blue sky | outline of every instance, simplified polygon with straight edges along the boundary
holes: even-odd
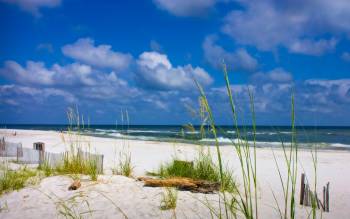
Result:
[[[230,124],[231,120],[222,71],[222,60],[228,67],[233,91],[239,110],[241,123],[250,123],[247,87],[254,93],[258,125],[286,125],[290,123],[290,95],[295,92],[297,121],[299,125],[350,125],[350,8],[348,0],[293,0],[280,1],[276,0],[175,0],[131,1],[0,0],[0,23],[2,31],[0,38],[0,123],[66,123],[66,107],[76,106],[92,123],[113,124],[120,118],[120,111],[127,109],[133,124],[179,124],[199,122],[189,114],[188,108],[198,109],[198,92],[193,83],[193,78],[197,79],[204,87],[214,111],[217,122],[221,124]]]

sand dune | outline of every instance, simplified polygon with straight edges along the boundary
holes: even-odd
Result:
[[[109,175],[119,152],[126,146],[131,153],[135,176],[143,176],[145,172],[154,170],[163,162],[169,161],[175,154],[182,159],[192,160],[197,154],[198,146],[161,142],[143,141],[90,137],[82,137],[81,142],[90,142],[90,147],[84,148],[104,155],[104,167],[106,175],[100,176],[97,182],[83,181],[81,189],[72,192],[67,189],[72,180],[66,176],[57,176],[44,179],[39,185],[26,188],[3,195],[0,199],[1,205],[7,203],[8,209],[0,213],[0,218],[51,218],[63,215],[58,213],[64,203],[75,206],[76,213],[81,213],[89,210],[88,202],[92,212],[82,215],[87,218],[123,218],[125,214],[129,218],[171,218],[175,212],[169,211],[163,211],[159,210],[161,188],[153,188],[143,187],[142,183],[130,178]],[[330,213],[323,213],[323,218],[347,218],[350,213],[350,170],[349,166],[350,156],[348,151],[327,151],[318,151],[318,190],[321,194],[321,187],[329,181],[331,186],[330,193]],[[282,205],[283,195],[279,178],[270,148],[259,148],[257,152],[259,201],[260,218],[278,218],[272,193],[274,191],[278,201]],[[49,131],[16,130],[17,135],[13,137],[14,130],[0,130],[0,136],[5,136],[8,141],[22,143],[24,147],[32,148],[33,142],[42,141],[46,143],[46,151],[61,152],[66,149],[61,133]],[[206,206],[202,204],[200,200],[218,200],[218,194],[203,195],[180,191],[176,213],[177,218],[211,218],[210,214]],[[299,150],[299,173],[305,172],[311,184],[314,177],[311,152],[305,150]],[[228,146],[222,146],[223,159],[226,165],[232,168],[238,181],[240,181],[239,162],[233,148]],[[297,218],[307,218],[310,208],[297,205]],[[283,167],[283,152],[279,149],[274,149],[278,163]],[[80,196],[76,199],[77,205],[68,202],[76,195]],[[298,178],[297,191],[299,191],[300,180]],[[49,194],[53,199],[48,198],[45,194]],[[210,147],[214,155],[214,147]],[[63,137],[67,141],[68,136]],[[285,170],[282,174],[286,174]]]

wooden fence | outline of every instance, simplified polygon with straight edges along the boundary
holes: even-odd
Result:
[[[13,158],[16,162],[26,164],[36,164],[40,165],[44,164],[48,165],[53,168],[57,167],[57,166],[62,164],[67,156],[71,156],[69,152],[58,153],[46,152],[43,150],[39,150],[28,148],[23,148],[21,143],[13,143],[5,141],[3,137],[0,141],[0,157],[8,157]],[[79,156],[82,160],[93,161],[96,165],[98,174],[103,174],[103,160],[104,156],[100,154],[94,154],[90,153],[80,150],[78,150],[75,156]],[[36,145],[34,142],[34,149]]]
[[[0,157],[17,157],[18,155],[18,151],[20,151],[22,147],[22,145],[23,144],[19,143],[6,142],[4,138],[3,138],[1,139],[0,140]]]
[[[305,178],[306,178],[304,172],[301,176],[301,180],[300,197],[300,205],[309,206],[311,206],[313,201],[315,201],[318,209],[322,209],[325,212],[329,212],[329,187],[330,183],[328,182],[323,188],[323,200],[321,201],[318,196],[316,192],[311,191],[310,187],[308,183],[306,183]]]
[[[48,165],[53,168],[63,164],[64,160],[68,158],[72,155],[70,153],[66,151],[67,152],[60,153],[42,152],[41,151],[39,160],[40,160],[39,164],[43,164],[45,161],[45,165]],[[79,156],[79,159],[83,159],[82,160],[94,162],[96,165],[98,175],[103,173],[103,160],[104,156],[99,154],[94,154],[82,151],[83,150],[78,150],[78,152],[73,156]]]

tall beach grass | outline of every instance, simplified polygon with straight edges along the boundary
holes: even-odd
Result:
[[[236,194],[230,199],[226,198],[224,193],[218,197],[223,199],[224,205],[220,205],[219,214],[214,214],[221,218],[236,218],[238,213],[239,217],[250,218],[259,218],[258,180],[257,173],[256,130],[256,119],[254,101],[254,94],[248,87],[249,102],[252,121],[253,133],[253,141],[249,142],[239,128],[238,121],[239,121],[236,104],[234,99],[226,66],[224,65],[223,70],[229,106],[231,111],[232,125],[235,130],[234,136],[231,137],[237,141],[231,141],[235,154],[238,158],[240,166],[239,167],[241,174],[241,187],[237,188]],[[297,203],[296,194],[296,187],[298,172],[298,146],[296,138],[295,117],[295,102],[294,95],[292,92],[291,99],[291,124],[292,136],[288,147],[282,140],[281,143],[286,168],[287,177],[283,179],[282,170],[277,161],[274,152],[273,155],[280,179],[284,198],[282,207],[274,195],[277,209],[281,218],[296,218],[296,207]],[[204,90],[199,83],[195,81],[200,94],[200,101],[204,109],[208,116],[208,122],[210,126],[210,130],[215,139],[216,153],[218,161],[218,171],[222,182],[225,175],[223,167],[223,163],[217,135],[217,128],[212,110]],[[317,163],[317,149],[312,152],[315,176],[315,180],[314,188],[316,193]],[[312,211],[313,218],[316,218],[316,200],[313,198]]]

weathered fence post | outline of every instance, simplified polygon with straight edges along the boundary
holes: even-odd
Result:
[[[18,160],[16,160],[18,164],[19,160],[19,157],[23,157],[23,151],[22,144],[19,145],[21,146],[17,146],[16,151],[16,158]]]
[[[301,181],[300,196],[300,205],[303,205],[304,201],[305,185],[305,175],[306,174],[302,173],[301,177]]]
[[[305,206],[309,206],[309,186],[310,185],[306,184],[305,189],[305,195],[304,199],[305,197],[304,204]]]
[[[323,190],[323,211],[326,211],[326,189],[324,185]]]
[[[45,157],[45,143],[41,142],[34,142],[33,145],[33,149],[38,150],[39,152],[39,165],[40,165],[44,162],[45,158],[44,155]]]
[[[329,212],[329,183],[330,185],[329,181],[326,186],[326,211]]]
[[[0,156],[2,156],[6,155],[6,151],[5,142],[4,136],[0,141]]]

